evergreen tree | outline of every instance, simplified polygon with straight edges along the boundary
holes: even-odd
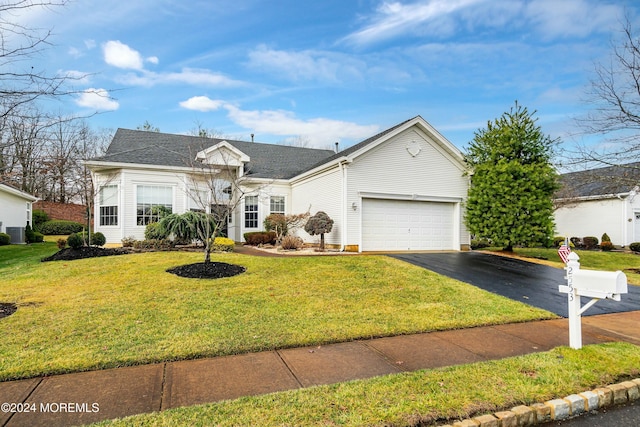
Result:
[[[490,239],[494,244],[501,245],[508,251],[512,251],[514,245],[547,244],[552,237],[554,229],[552,197],[558,187],[557,174],[551,163],[554,143],[558,142],[543,134],[531,112],[517,104],[493,122],[488,122],[487,128],[476,131],[465,155],[466,160],[471,169],[471,184],[466,205],[466,223],[469,231],[477,238]]]

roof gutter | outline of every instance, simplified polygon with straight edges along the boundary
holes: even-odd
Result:
[[[554,199],[554,201],[559,202],[567,202],[588,201],[609,199],[613,199],[617,198],[619,199],[623,199],[631,195],[635,195],[635,192],[631,191],[632,192],[616,193],[601,195],[586,196],[574,197],[562,198]]]

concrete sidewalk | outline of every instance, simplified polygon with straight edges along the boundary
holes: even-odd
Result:
[[[0,383],[0,403],[14,404],[15,413],[7,412],[6,404],[0,414],[0,426],[61,426],[82,424],[124,416],[247,396],[366,378],[388,374],[496,359],[549,350],[557,346],[568,345],[568,319],[554,320],[474,328],[376,339],[305,348],[299,348],[206,359],[164,363],[63,375]],[[583,321],[583,345],[623,340],[640,346],[640,311],[585,317]]]

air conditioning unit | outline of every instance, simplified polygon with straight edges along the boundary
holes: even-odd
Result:
[[[12,245],[13,244],[18,244],[25,243],[25,228],[23,227],[6,227],[6,233],[10,236]]]

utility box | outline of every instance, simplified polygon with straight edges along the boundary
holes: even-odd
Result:
[[[620,295],[628,292],[626,275],[620,271],[612,272],[584,270],[578,269],[572,273],[573,282],[573,286],[576,290],[578,295],[583,296],[602,299],[606,298],[621,301]]]
[[[25,228],[23,227],[6,227],[6,234],[10,235],[11,243],[12,244],[20,244],[25,243]]]

